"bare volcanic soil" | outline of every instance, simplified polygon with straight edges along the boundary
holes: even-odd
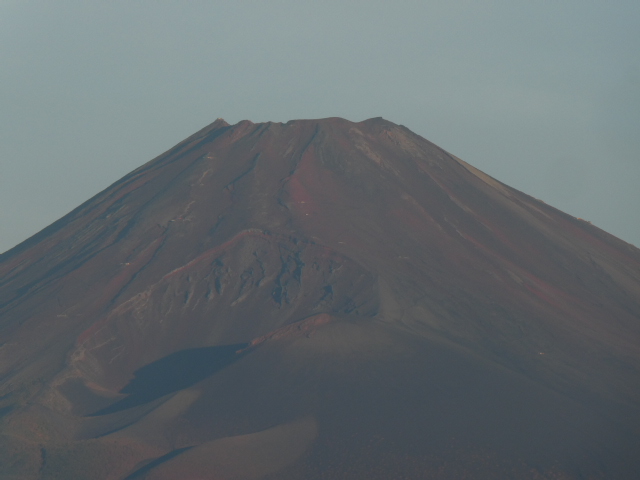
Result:
[[[640,468],[640,250],[590,225],[496,181],[402,126],[377,118],[358,123],[332,118],[257,124],[245,121],[232,126],[220,119],[133,172],[30,239],[0,256],[0,478],[12,480],[495,479],[637,479]]]

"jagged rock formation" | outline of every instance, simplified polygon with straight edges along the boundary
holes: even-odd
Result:
[[[14,479],[109,479],[532,478],[635,478],[640,462],[640,250],[596,228],[502,184],[404,128],[379,118],[357,123],[335,118],[259,124],[244,121],[232,126],[220,119],[130,174],[32,238],[0,257],[0,477]]]

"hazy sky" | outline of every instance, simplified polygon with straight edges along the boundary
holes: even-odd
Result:
[[[405,126],[502,181],[640,246],[640,1],[628,1],[348,1],[256,1],[42,2],[0,0],[0,252],[32,235],[129,172],[221,116],[231,124],[246,118],[255,122],[340,116],[357,122],[377,115]]]

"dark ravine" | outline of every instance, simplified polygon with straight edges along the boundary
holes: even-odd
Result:
[[[232,126],[220,119],[120,180],[38,234],[0,256],[0,477],[15,480],[75,479],[104,480],[401,478],[636,479],[640,462],[640,250],[595,227],[493,179],[402,126],[377,118],[357,123],[333,118],[260,124],[244,121]]]

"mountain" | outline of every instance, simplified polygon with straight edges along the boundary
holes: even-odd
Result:
[[[0,256],[0,477],[4,479],[162,480],[213,479],[461,479],[465,478],[588,479],[635,479],[640,467],[640,250],[591,225],[501,183],[403,127],[379,118],[357,123],[333,118],[260,124],[244,121],[232,126],[220,119],[131,173],[33,237]]]

